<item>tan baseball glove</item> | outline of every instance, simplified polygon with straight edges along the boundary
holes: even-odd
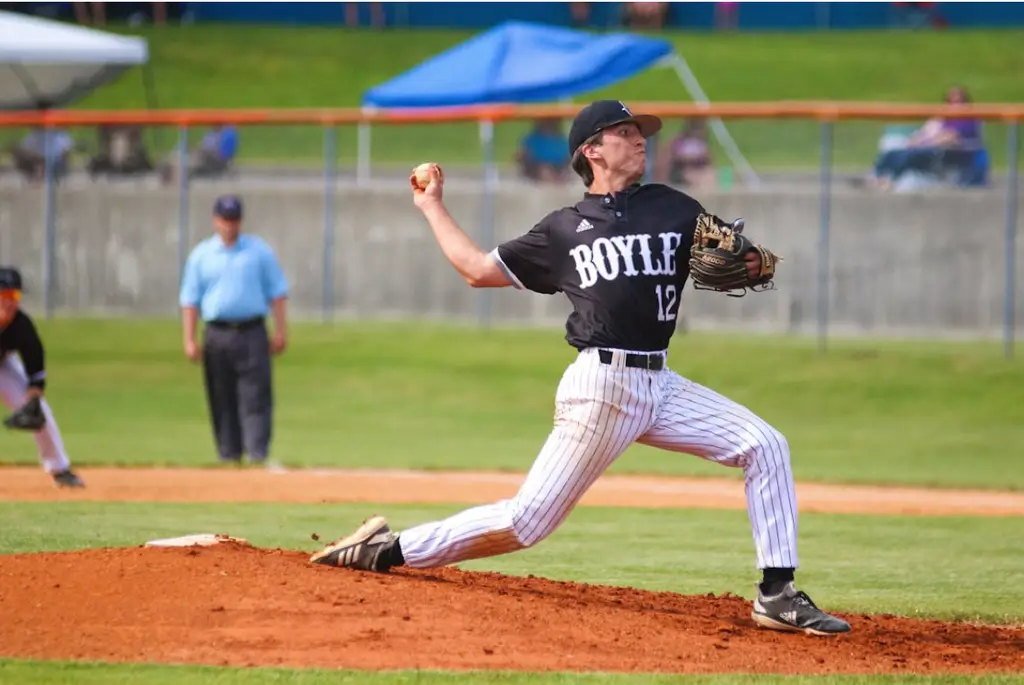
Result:
[[[728,224],[713,214],[702,213],[698,218],[690,253],[690,273],[696,289],[723,292],[734,297],[743,297],[748,289],[755,292],[773,289],[776,265],[781,259],[770,250],[749,240],[742,232],[744,225],[742,218]],[[746,256],[755,251],[760,257],[760,267],[756,277],[749,274]]]

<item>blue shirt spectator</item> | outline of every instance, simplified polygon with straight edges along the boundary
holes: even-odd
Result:
[[[552,134],[534,130],[522,139],[522,146],[530,160],[555,167],[560,167],[568,164],[569,160],[565,136],[558,134]]]
[[[26,136],[22,143],[23,149],[28,150],[53,163],[57,163],[63,160],[69,152],[73,149],[74,145],[72,138],[66,131],[59,129],[45,129],[40,127],[35,129]]]
[[[516,156],[522,175],[531,180],[546,182],[558,182],[564,179],[569,167],[570,159],[566,136],[561,132],[560,123],[557,119],[541,119],[536,121],[534,127],[521,141]]]
[[[237,153],[238,145],[238,132],[234,126],[226,125],[221,125],[209,132],[203,137],[200,148],[207,153],[213,153],[222,162],[232,161]]]

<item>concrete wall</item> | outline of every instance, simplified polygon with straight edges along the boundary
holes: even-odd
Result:
[[[998,337],[1003,326],[1005,198],[1002,193],[945,191],[941,194],[880,196],[839,188],[833,197],[828,315],[830,331],[840,334]],[[329,259],[333,268],[332,315],[339,317],[422,317],[475,320],[488,303],[494,324],[561,324],[568,311],[566,299],[506,290],[484,292],[468,288],[446,262],[404,187],[369,189],[339,188],[336,194],[335,244]],[[176,314],[178,274],[178,196],[174,189],[99,184],[58,191],[56,306],[59,315],[90,314],[163,316]],[[687,289],[681,310],[688,328],[810,333],[815,330],[819,199],[815,189],[780,194],[775,191],[701,195],[706,207],[726,217],[745,216],[748,234],[782,254],[777,290],[737,299]],[[321,189],[266,187],[244,189],[248,230],[264,237],[275,247],[293,287],[292,310],[300,317],[320,317],[324,299],[323,201]],[[42,315],[44,230],[42,190],[24,187],[0,189],[0,262],[20,266],[30,289],[26,306]],[[579,198],[580,185],[560,189],[504,188],[496,199],[495,239],[483,241],[487,247],[527,230],[549,210]],[[450,209],[470,234],[479,237],[484,206],[479,188],[452,186],[445,192]],[[189,248],[208,234],[212,198],[231,187],[196,184],[191,190]],[[1016,319],[1024,333],[1024,287],[1017,285]],[[1019,240],[1015,265],[1024,282],[1024,239]],[[1024,207],[1016,220],[1024,230]]]

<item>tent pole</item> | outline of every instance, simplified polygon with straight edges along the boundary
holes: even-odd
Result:
[[[760,185],[760,180],[753,168],[742,154],[720,118],[715,117],[710,120],[711,128],[731,159],[744,175],[751,186],[756,187]],[[694,101],[703,104],[709,104],[709,100],[685,60],[678,53],[674,53],[669,59],[672,67],[690,94]]]

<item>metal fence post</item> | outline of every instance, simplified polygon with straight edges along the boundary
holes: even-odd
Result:
[[[1005,228],[1005,255],[1004,330],[1004,355],[1008,359],[1013,357],[1014,352],[1016,301],[1015,295],[1016,283],[1016,227],[1018,176],[1018,122],[1015,120],[1008,123],[1008,177]]]
[[[43,256],[44,307],[46,319],[52,318],[55,307],[56,271],[56,188],[55,170],[52,159],[55,151],[55,129],[47,125],[44,128],[44,208],[45,236]]]
[[[817,331],[819,351],[825,351],[827,344],[828,309],[829,289],[829,259],[831,180],[832,172],[833,121],[824,119],[821,123],[821,133],[820,206],[819,225],[817,307]]]
[[[178,286],[180,290],[186,260],[188,253],[189,227],[189,171],[187,162],[188,144],[188,129],[187,125],[180,125],[178,132],[178,189],[179,193],[178,208],[178,265],[179,281]]]
[[[497,184],[497,169],[495,161],[494,136],[494,122],[483,119],[480,123],[480,137],[483,148],[484,166],[483,182],[484,186],[480,238],[480,246],[485,251],[489,251],[493,246],[494,241],[495,203],[495,195]],[[479,288],[480,324],[485,329],[489,327],[491,319],[491,293],[489,288]]]
[[[334,191],[336,172],[336,126],[332,124],[324,127],[323,153],[324,157],[324,189],[323,262],[323,271],[322,314],[324,321],[331,320],[333,311],[333,256],[334,234]]]

